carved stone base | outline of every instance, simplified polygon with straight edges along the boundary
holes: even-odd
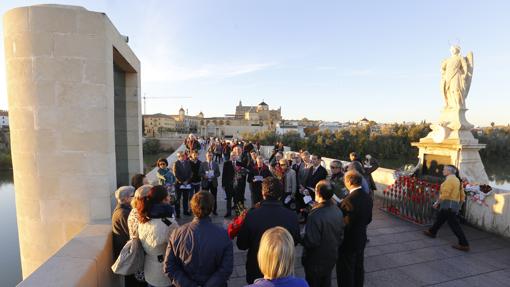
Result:
[[[457,143],[471,145],[478,144],[478,142],[471,133],[471,129],[475,126],[468,122],[465,116],[467,109],[460,109],[444,108],[441,113],[437,124],[433,124],[430,126],[432,130],[425,138],[420,139],[420,142],[426,142],[430,140],[436,143],[448,143],[453,144]]]
[[[470,144],[462,144],[460,141],[450,140],[440,143],[435,143],[432,139],[426,138],[422,138],[419,143],[412,143],[412,146],[415,146],[419,148],[419,153],[418,157],[421,165],[423,165],[426,155],[433,155],[446,156],[450,158],[450,163],[458,168],[461,177],[466,177],[469,182],[485,184],[489,181],[479,154],[480,149],[485,148],[485,144],[478,144],[478,142],[475,138],[476,143]]]

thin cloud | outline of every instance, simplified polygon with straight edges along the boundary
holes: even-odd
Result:
[[[361,77],[377,75],[374,69],[370,68],[367,69],[355,69],[347,71],[342,72],[341,75],[341,76],[350,77]]]
[[[223,64],[206,64],[196,67],[177,66],[167,62],[156,62],[146,62],[144,69],[146,74],[142,74],[144,81],[151,82],[175,82],[192,80],[197,79],[224,79],[269,69],[276,66],[278,64],[272,62],[264,63],[257,63],[235,64],[231,63]]]
[[[334,66],[320,66],[316,67],[316,70],[329,70],[327,71],[337,70],[338,68]]]

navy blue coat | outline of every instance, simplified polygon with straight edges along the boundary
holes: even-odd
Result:
[[[165,258],[164,267],[164,271],[170,279],[173,284],[178,287],[209,286],[213,287],[226,286],[226,283],[233,271],[233,246],[226,230],[212,223],[210,218],[207,217],[202,219],[194,218],[193,221],[180,227],[173,232],[170,236]]]
[[[253,283],[255,279],[263,277],[258,265],[257,255],[261,238],[265,231],[273,227],[280,226],[286,228],[293,238],[296,245],[299,241],[299,227],[298,218],[296,213],[284,207],[280,200],[263,200],[258,208],[251,209],[246,216],[245,220],[237,236],[237,245],[239,249],[244,250],[248,249],[246,265],[246,278],[248,283]]]

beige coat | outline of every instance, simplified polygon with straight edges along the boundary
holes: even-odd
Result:
[[[144,274],[146,282],[154,286],[161,287],[171,285],[170,279],[163,273],[163,260],[159,261],[158,257],[164,259],[170,233],[174,230],[178,228],[178,223],[173,219],[169,219],[172,223],[169,227],[159,218],[154,218],[147,222],[138,224],[138,236],[146,253],[144,267]]]

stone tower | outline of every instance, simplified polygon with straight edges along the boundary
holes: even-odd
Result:
[[[38,5],[13,9],[5,14],[3,20],[8,93],[17,217],[23,278],[27,277],[87,224],[99,220],[110,220],[112,209],[112,194],[119,185],[129,184],[129,177],[142,171],[140,91],[140,62],[127,44],[127,37],[121,35],[104,13],[92,12],[81,7],[54,5]]]

